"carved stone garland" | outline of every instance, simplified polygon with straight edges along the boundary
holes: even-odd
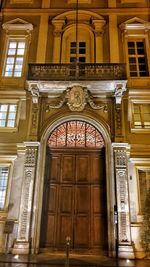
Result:
[[[13,249],[13,253],[27,254],[29,252],[30,238],[31,223],[32,205],[33,196],[34,184],[36,166],[38,151],[38,149],[39,143],[35,142],[28,142],[30,143],[25,143],[26,147],[25,157],[24,170],[21,199],[20,210],[19,218],[18,233],[16,242]]]
[[[48,112],[51,108],[53,109],[57,109],[61,107],[66,103],[71,111],[83,111],[85,107],[87,104],[88,103],[92,109],[102,110],[105,112],[109,111],[108,110],[108,108],[106,104],[98,105],[95,104],[93,100],[91,93],[87,90],[88,89],[78,85],[74,85],[73,87],[67,88],[67,90],[62,94],[61,99],[57,105],[47,105],[45,111]]]
[[[118,256],[122,258],[134,258],[134,254],[132,246],[131,236],[130,223],[130,216],[129,203],[128,182],[127,158],[127,150],[128,144],[119,143],[115,143],[113,144],[114,154],[115,167],[116,183],[117,205],[118,217]]]

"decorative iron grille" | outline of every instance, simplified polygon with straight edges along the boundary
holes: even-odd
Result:
[[[51,134],[48,140],[48,146],[51,147],[81,147],[98,148],[102,148],[104,145],[104,141],[102,136],[96,128],[90,124],[82,121],[75,120],[73,121],[66,122],[58,126]]]

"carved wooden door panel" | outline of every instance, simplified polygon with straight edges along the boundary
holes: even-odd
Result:
[[[71,249],[101,249],[104,247],[107,234],[106,209],[106,204],[104,156],[100,151],[74,151],[70,152],[64,150],[62,154],[62,151],[52,152],[49,163],[50,172],[48,172],[45,187],[44,197],[43,228],[46,230],[41,232],[42,238],[42,246],[59,249],[64,248],[65,244],[65,240],[68,235],[71,239]]]

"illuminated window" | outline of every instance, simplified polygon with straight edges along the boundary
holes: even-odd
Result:
[[[143,212],[145,205],[146,198],[147,194],[150,189],[150,170],[138,170],[139,179],[139,183],[140,197],[140,206],[141,212]]]
[[[88,123],[80,121],[71,121],[62,124],[55,129],[50,136],[48,140],[48,146],[51,147],[83,147],[100,148],[104,146],[104,142],[103,138],[96,128],[95,128],[91,125]]]
[[[7,77],[21,77],[22,75],[23,64],[24,60],[25,50],[25,41],[21,40],[10,40],[8,46],[7,54],[6,57],[6,61],[4,69],[4,76]]]
[[[71,63],[75,63],[76,61],[76,56],[78,56],[79,63],[85,63],[86,61],[86,42],[79,42],[78,44],[78,48],[77,47],[77,43],[75,42],[71,42],[70,45],[70,61]],[[78,49],[78,51],[76,50]]]
[[[4,209],[6,196],[7,186],[8,182],[9,168],[7,167],[0,167],[0,209]]]
[[[137,129],[150,129],[150,104],[133,104],[133,127]]]
[[[142,77],[150,75],[148,73],[147,64],[146,53],[145,46],[144,42],[140,40],[141,41],[128,41],[128,56],[129,72],[131,77]]]
[[[0,104],[0,129],[5,127],[10,128],[12,128],[16,127],[16,122],[17,108],[17,104]]]

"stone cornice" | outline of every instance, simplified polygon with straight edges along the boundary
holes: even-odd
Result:
[[[6,22],[2,25],[2,28],[7,32],[16,30],[19,31],[23,31],[21,30],[28,32],[32,31],[33,29],[33,25],[19,18],[16,18],[16,19]]]
[[[103,9],[97,8],[86,8],[87,12],[89,10],[95,12],[96,12],[103,16],[104,15],[114,14],[119,15],[134,15],[135,17],[135,13],[137,15],[150,15],[150,11],[148,7],[143,7],[138,8],[101,8]],[[68,11],[68,9],[41,9],[31,9],[24,8],[26,9],[4,9],[3,11],[5,16],[8,15],[8,16],[13,15],[26,15],[28,16],[29,14],[34,15],[39,15],[39,16],[44,13],[46,13],[50,15],[57,15],[60,13]]]
[[[75,85],[78,85],[83,87],[87,87],[88,90],[92,93],[93,97],[99,97],[112,96],[120,99],[124,90],[126,87],[126,81],[73,81],[46,81],[27,81],[27,90],[30,91],[37,100],[40,94],[46,94],[49,98],[58,97],[67,89],[65,88],[71,87]],[[119,95],[117,89],[121,87],[121,96],[119,90]]]

